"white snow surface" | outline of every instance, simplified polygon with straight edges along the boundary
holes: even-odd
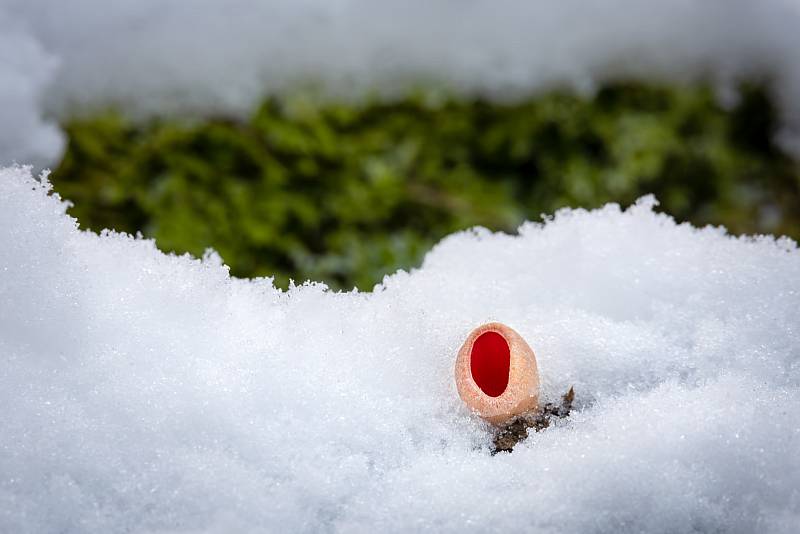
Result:
[[[99,235],[78,230],[64,204],[25,168],[0,170],[0,532],[419,532],[795,532],[800,520],[800,250],[788,239],[729,237],[720,227],[698,229],[654,212],[654,199],[645,198],[624,211],[612,204],[595,211],[563,210],[542,224],[524,223],[516,237],[478,229],[448,236],[429,253],[420,269],[390,275],[370,293],[335,293],[314,282],[280,292],[268,279],[233,279],[214,252],[202,259],[162,254],[152,241],[107,231]],[[574,384],[578,408],[569,418],[519,444],[513,452],[490,456],[491,429],[468,411],[457,396],[453,378],[456,352],[471,328],[494,319],[515,327],[536,351],[543,382],[542,401],[555,400]]]
[[[735,97],[728,89],[739,78],[772,79],[786,126],[779,139],[800,155],[800,0],[225,0],[0,0],[0,162],[55,163],[64,144],[52,121],[83,110],[116,105],[136,117],[163,114],[211,115],[219,113],[246,114],[265,94],[283,94],[311,84],[334,96],[375,94],[392,97],[416,86],[439,87],[455,93],[505,99],[560,86],[587,91],[606,81],[627,78],[669,82],[710,81],[718,86],[725,101]]]

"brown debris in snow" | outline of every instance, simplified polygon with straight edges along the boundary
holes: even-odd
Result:
[[[497,434],[494,439],[493,455],[499,452],[511,452],[516,444],[528,437],[530,428],[537,432],[549,427],[551,422],[555,418],[566,418],[570,413],[574,399],[574,390],[571,386],[569,391],[563,395],[560,405],[548,403],[540,409],[517,416],[507,423]]]

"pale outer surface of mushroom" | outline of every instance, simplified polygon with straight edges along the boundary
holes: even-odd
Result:
[[[461,398],[474,412],[487,421],[496,425],[500,425],[515,416],[538,408],[539,376],[534,352],[524,339],[513,329],[501,323],[493,322],[479,326],[471,332],[460,349],[456,360],[455,377],[458,392]],[[471,359],[473,344],[485,332],[495,332],[501,335],[508,344],[510,354],[508,383],[506,389],[497,397],[489,396],[478,386],[473,377],[471,366]]]

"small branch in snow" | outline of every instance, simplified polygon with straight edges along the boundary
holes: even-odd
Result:
[[[569,416],[574,398],[574,388],[570,387],[569,391],[563,395],[560,405],[548,403],[540,409],[516,416],[500,430],[494,438],[492,455],[501,452],[512,452],[515,445],[528,437],[529,430],[532,429],[537,432],[549,427],[551,422],[555,418],[565,418]]]

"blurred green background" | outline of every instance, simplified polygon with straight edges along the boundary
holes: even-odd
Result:
[[[596,207],[611,200],[626,205],[648,192],[656,195],[664,212],[695,224],[723,224],[733,233],[772,233],[800,237],[800,167],[774,143],[778,115],[764,86],[743,86],[738,104],[723,110],[708,87],[670,87],[629,83],[606,86],[589,98],[558,91],[507,104],[474,99],[440,98],[424,92],[393,102],[331,103],[305,96],[266,100],[247,121],[216,118],[193,122],[175,119],[134,122],[112,111],[67,121],[68,150],[50,177],[57,191],[76,205],[70,210],[83,227],[98,231],[107,228],[154,237],[161,250],[201,254],[209,246],[217,250],[237,277],[275,276],[277,286],[286,286],[289,281],[322,280],[334,288],[367,290],[396,269],[417,266],[430,246],[447,234],[476,225],[512,233],[520,223],[565,206]]]

